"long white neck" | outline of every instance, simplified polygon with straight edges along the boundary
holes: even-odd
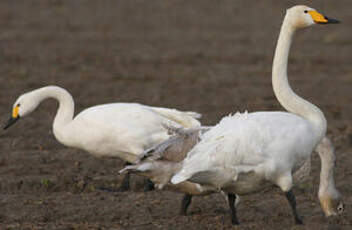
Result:
[[[306,119],[312,124],[315,129],[318,141],[325,136],[326,130],[326,120],[323,114],[319,108],[295,94],[292,90],[288,82],[287,75],[287,66],[290,48],[294,34],[296,29],[289,16],[290,15],[286,15],[282,26],[277,45],[274,58],[273,64],[272,75],[272,79],[273,89],[276,96],[281,105],[288,111],[295,114],[301,116]]]
[[[50,98],[56,99],[59,103],[59,107],[53,123],[53,127],[55,136],[59,139],[60,139],[57,135],[57,133],[62,133],[63,130],[66,125],[70,123],[73,119],[74,113],[74,101],[71,95],[64,89],[60,87],[54,86],[48,86],[37,90],[37,93],[36,98],[38,102],[38,104],[44,100]]]

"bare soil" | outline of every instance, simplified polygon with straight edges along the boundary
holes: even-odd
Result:
[[[202,122],[206,124],[214,124],[224,115],[238,111],[283,110],[274,97],[271,86],[271,67],[274,48],[285,10],[299,1],[278,0],[258,1],[236,0],[126,0],[84,1],[44,0],[30,1],[1,0],[0,6],[0,119],[3,123],[10,115],[12,105],[17,97],[24,92],[50,84],[62,86],[71,92],[75,99],[77,113],[86,107],[111,102],[138,102],[151,105],[198,111],[204,115]],[[280,190],[272,189],[243,198],[238,208],[238,215],[242,224],[236,228],[231,225],[226,202],[220,194],[194,198],[187,217],[177,215],[182,194],[165,191],[143,192],[142,178],[133,177],[132,192],[106,192],[96,189],[101,186],[117,188],[122,178],[118,171],[124,163],[117,159],[97,159],[82,151],[65,147],[55,140],[51,128],[57,105],[52,101],[46,101],[32,114],[7,131],[0,130],[0,229],[200,229],[352,229],[352,188],[351,184],[352,164],[352,26],[352,4],[350,0],[330,1],[307,2],[330,16],[342,19],[343,24],[330,26],[316,26],[298,33],[293,44],[289,67],[290,81],[296,92],[319,106],[324,112],[328,121],[328,135],[336,146],[337,163],[336,170],[336,184],[343,195],[346,206],[344,215],[327,219],[323,215],[317,198],[320,164],[318,154],[313,154],[312,176],[308,183],[297,186],[295,190],[299,211],[304,218],[305,226],[295,226],[287,201]]]

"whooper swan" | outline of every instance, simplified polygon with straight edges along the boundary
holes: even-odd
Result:
[[[203,186],[199,184],[185,181],[176,185],[169,183],[171,178],[182,166],[181,162],[185,158],[187,154],[199,141],[201,136],[212,127],[199,127],[187,129],[183,128],[176,128],[168,126],[166,127],[173,136],[167,140],[150,149],[146,150],[143,154],[140,155],[141,159],[137,164],[127,166],[119,172],[126,172],[138,174],[146,177],[156,184],[157,188],[181,192],[185,193],[181,204],[180,215],[187,215],[187,209],[191,203],[193,195],[202,196],[220,192],[217,188],[209,186]],[[323,194],[325,189],[335,189],[333,180],[326,184],[328,180],[324,178],[329,174],[333,173],[334,166],[328,166],[334,163],[335,158],[334,147],[326,136],[318,145],[315,150],[319,155],[322,163],[321,178],[322,176],[320,190]],[[309,157],[293,175],[293,180],[295,184],[305,182],[309,177],[311,166],[311,160]],[[234,197],[234,194],[227,194],[227,202],[232,211],[234,204],[233,200],[235,199],[237,205],[239,202],[239,196]],[[344,208],[342,203],[337,210],[340,214]]]
[[[151,147],[169,138],[167,131],[162,124],[168,124],[175,125],[179,127],[196,127],[200,125],[198,119],[200,115],[193,112],[183,112],[173,109],[161,108],[148,106],[135,103],[114,103],[94,106],[83,111],[74,118],[74,101],[69,92],[62,88],[57,86],[46,86],[21,95],[15,102],[13,107],[12,116],[4,127],[6,130],[21,118],[27,116],[37,108],[42,101],[48,98],[56,99],[59,103],[59,107],[53,123],[53,132],[57,140],[64,145],[85,150],[95,156],[101,156],[116,157],[133,164],[138,158],[138,154]]]
[[[296,6],[288,9],[282,26],[273,62],[272,81],[274,92],[281,105],[290,112],[259,112],[233,115],[223,118],[220,123],[202,136],[200,142],[188,153],[186,158],[183,162],[182,169],[172,178],[171,183],[177,184],[186,181],[213,186],[230,194],[243,195],[260,191],[266,184],[274,184],[280,187],[287,197],[297,224],[302,224],[302,221],[296,210],[296,203],[292,188],[293,183],[292,172],[310,157],[313,150],[325,135],[327,126],[325,117],[319,108],[295,94],[289,85],[287,78],[287,64],[292,38],[296,30],[316,24],[338,23],[337,20],[325,17],[313,9],[306,6]],[[320,201],[324,212],[327,216],[335,212],[340,195],[336,189],[332,186],[319,192]],[[322,178],[328,186],[333,181],[332,174]],[[232,211],[232,224],[238,224],[235,207]],[[331,164],[326,170],[331,170]]]

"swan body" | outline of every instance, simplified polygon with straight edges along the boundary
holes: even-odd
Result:
[[[107,156],[112,157],[116,156],[129,162],[135,162],[137,155],[146,149],[167,139],[169,136],[163,127],[162,123],[172,123],[181,126],[192,127],[192,125],[199,125],[198,121],[194,120],[188,123],[185,121],[178,123],[160,113],[157,108],[147,106],[135,103],[116,103],[96,106],[86,109],[76,116],[72,123],[68,125],[65,129],[59,129],[54,127],[54,133],[57,139],[68,146],[75,147],[86,150],[96,156]],[[88,127],[83,132],[81,127]],[[184,114],[185,118],[189,119],[188,115]],[[181,112],[174,111],[176,114]]]
[[[270,181],[280,186],[285,191],[290,190],[292,185],[291,171],[300,167],[310,156],[310,154],[320,140],[314,139],[314,128],[303,118],[294,114],[282,112],[255,112],[257,113],[242,114],[238,113],[233,116],[229,116],[222,119],[220,123],[202,136],[200,143],[195,146],[187,156],[183,163],[182,171],[173,178],[172,182],[178,182],[178,178],[187,178],[196,183],[213,185],[218,188],[226,188],[227,185],[240,180],[244,174],[246,176],[241,183],[249,185],[243,186],[239,186],[239,191],[231,191],[237,194],[242,195],[252,192],[252,189],[243,189],[243,187],[254,188],[253,192],[257,191],[254,187],[258,186],[261,181]],[[293,148],[296,154],[293,156],[292,152],[287,151],[287,148]],[[222,173],[223,169],[228,173]]]
[[[182,164],[182,169],[172,177],[171,182],[177,184],[186,181],[213,186],[223,190],[228,193],[243,195],[258,191],[268,184],[274,184],[280,187],[285,193],[293,212],[297,224],[301,224],[302,220],[297,213],[295,198],[291,189],[293,185],[292,172],[308,160],[313,150],[325,135],[327,125],[325,117],[319,108],[294,93],[287,80],[287,65],[289,52],[293,36],[296,30],[316,24],[336,23],[339,21],[325,17],[313,9],[306,6],[296,6],[288,9],[281,29],[274,57],[272,75],[272,81],[274,92],[279,102],[288,112],[260,112],[240,114],[223,118],[220,123],[211,129],[202,136],[200,141],[188,154]],[[330,194],[324,194],[324,198],[329,205],[322,205],[323,210],[327,216],[330,210],[334,208],[330,203],[338,197]],[[233,223],[238,224],[237,218],[234,213]],[[321,204],[325,203],[321,198]]]
[[[136,164],[128,166],[119,171],[122,173],[129,172],[148,177],[150,179],[161,189],[163,189],[165,185],[169,189],[188,193],[194,195],[205,195],[209,192],[218,192],[218,189],[209,187],[204,188],[199,184],[189,182],[189,184],[194,184],[195,190],[191,189],[190,190],[184,189],[180,186],[176,187],[170,181],[173,175],[179,171],[182,165],[181,164],[182,160],[186,157],[188,152],[200,141],[200,137],[206,132],[210,130],[210,126],[205,127],[205,126],[194,128],[176,128],[170,126],[166,127],[173,136],[139,155],[140,159]],[[293,178],[294,184],[300,183],[304,181],[309,177],[311,169],[311,159],[308,157],[307,161],[299,162],[300,168],[293,170]],[[330,153],[332,159],[335,159],[334,154],[334,148],[328,137],[325,137],[318,145],[315,150],[321,158],[322,153]],[[201,193],[206,190],[205,194]],[[177,185],[182,185],[182,183]]]
[[[72,97],[65,89],[55,86],[47,86],[22,95],[18,98],[13,107],[13,113],[11,118],[5,128],[7,128],[19,119],[33,112],[42,101],[48,98],[53,98],[59,101],[59,107],[53,125],[53,131],[56,138],[59,142],[67,146],[82,149],[96,156],[101,156],[118,157],[128,162],[133,163],[138,159],[138,154],[151,147],[169,138],[167,131],[164,127],[164,123],[182,127],[193,127],[201,125],[197,119],[201,115],[191,112],[183,112],[173,109],[153,107],[135,103],[116,103],[100,105],[86,109],[74,117],[74,102]]]
[[[183,128],[177,128],[169,126],[166,126],[172,136],[167,140],[145,151],[140,156],[140,160],[136,164],[127,166],[120,171],[120,173],[132,173],[146,177],[152,181],[156,186],[157,188],[162,189],[185,193],[190,201],[193,195],[201,196],[213,193],[224,192],[212,186],[207,186],[186,181],[175,185],[169,182],[172,176],[180,170],[182,166],[181,162],[185,158],[187,154],[199,141],[201,135],[208,131],[211,127]],[[293,176],[295,184],[305,181],[309,177],[311,166],[310,157],[299,169],[294,172]],[[334,155],[334,149],[328,138],[326,136],[318,146],[316,151],[323,152],[328,152]],[[181,206],[181,214],[186,214],[187,212],[188,205],[186,206]],[[236,196],[236,207],[239,202],[239,196]],[[241,187],[245,187],[243,184]]]

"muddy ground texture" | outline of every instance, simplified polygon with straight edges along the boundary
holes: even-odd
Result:
[[[59,0],[23,1],[3,0],[0,5],[0,119],[3,123],[10,115],[12,105],[17,97],[24,92],[50,84],[60,85],[70,91],[75,98],[77,113],[86,107],[111,102],[138,102],[151,105],[198,111],[204,115],[202,120],[203,124],[214,124],[224,115],[238,111],[283,110],[273,95],[270,81],[273,52],[285,9],[298,2],[285,0],[256,1],[238,0],[194,0],[166,1],[162,0],[90,1],[63,1]],[[96,189],[102,186],[116,189],[123,178],[117,173],[124,163],[117,159],[97,159],[82,151],[64,147],[54,139],[51,128],[57,105],[54,101],[45,101],[39,109],[7,131],[0,130],[0,229],[285,229],[352,229],[352,188],[351,184],[352,164],[352,26],[351,0],[334,1],[315,1],[313,7],[321,9],[330,16],[341,19],[343,24],[310,28],[297,34],[292,49],[289,67],[289,78],[296,92],[319,106],[324,112],[328,121],[328,135],[336,146],[337,164],[335,177],[337,186],[343,195],[347,211],[340,217],[324,218],[317,198],[320,164],[317,154],[313,154],[313,164],[311,179],[306,183],[296,186],[295,191],[299,210],[306,224],[302,227],[295,226],[286,199],[278,189],[272,189],[243,198],[238,208],[238,217],[242,224],[238,227],[231,227],[227,204],[220,194],[194,198],[187,217],[178,215],[182,194],[165,191],[143,192],[142,178],[133,177],[132,192],[106,192]]]

